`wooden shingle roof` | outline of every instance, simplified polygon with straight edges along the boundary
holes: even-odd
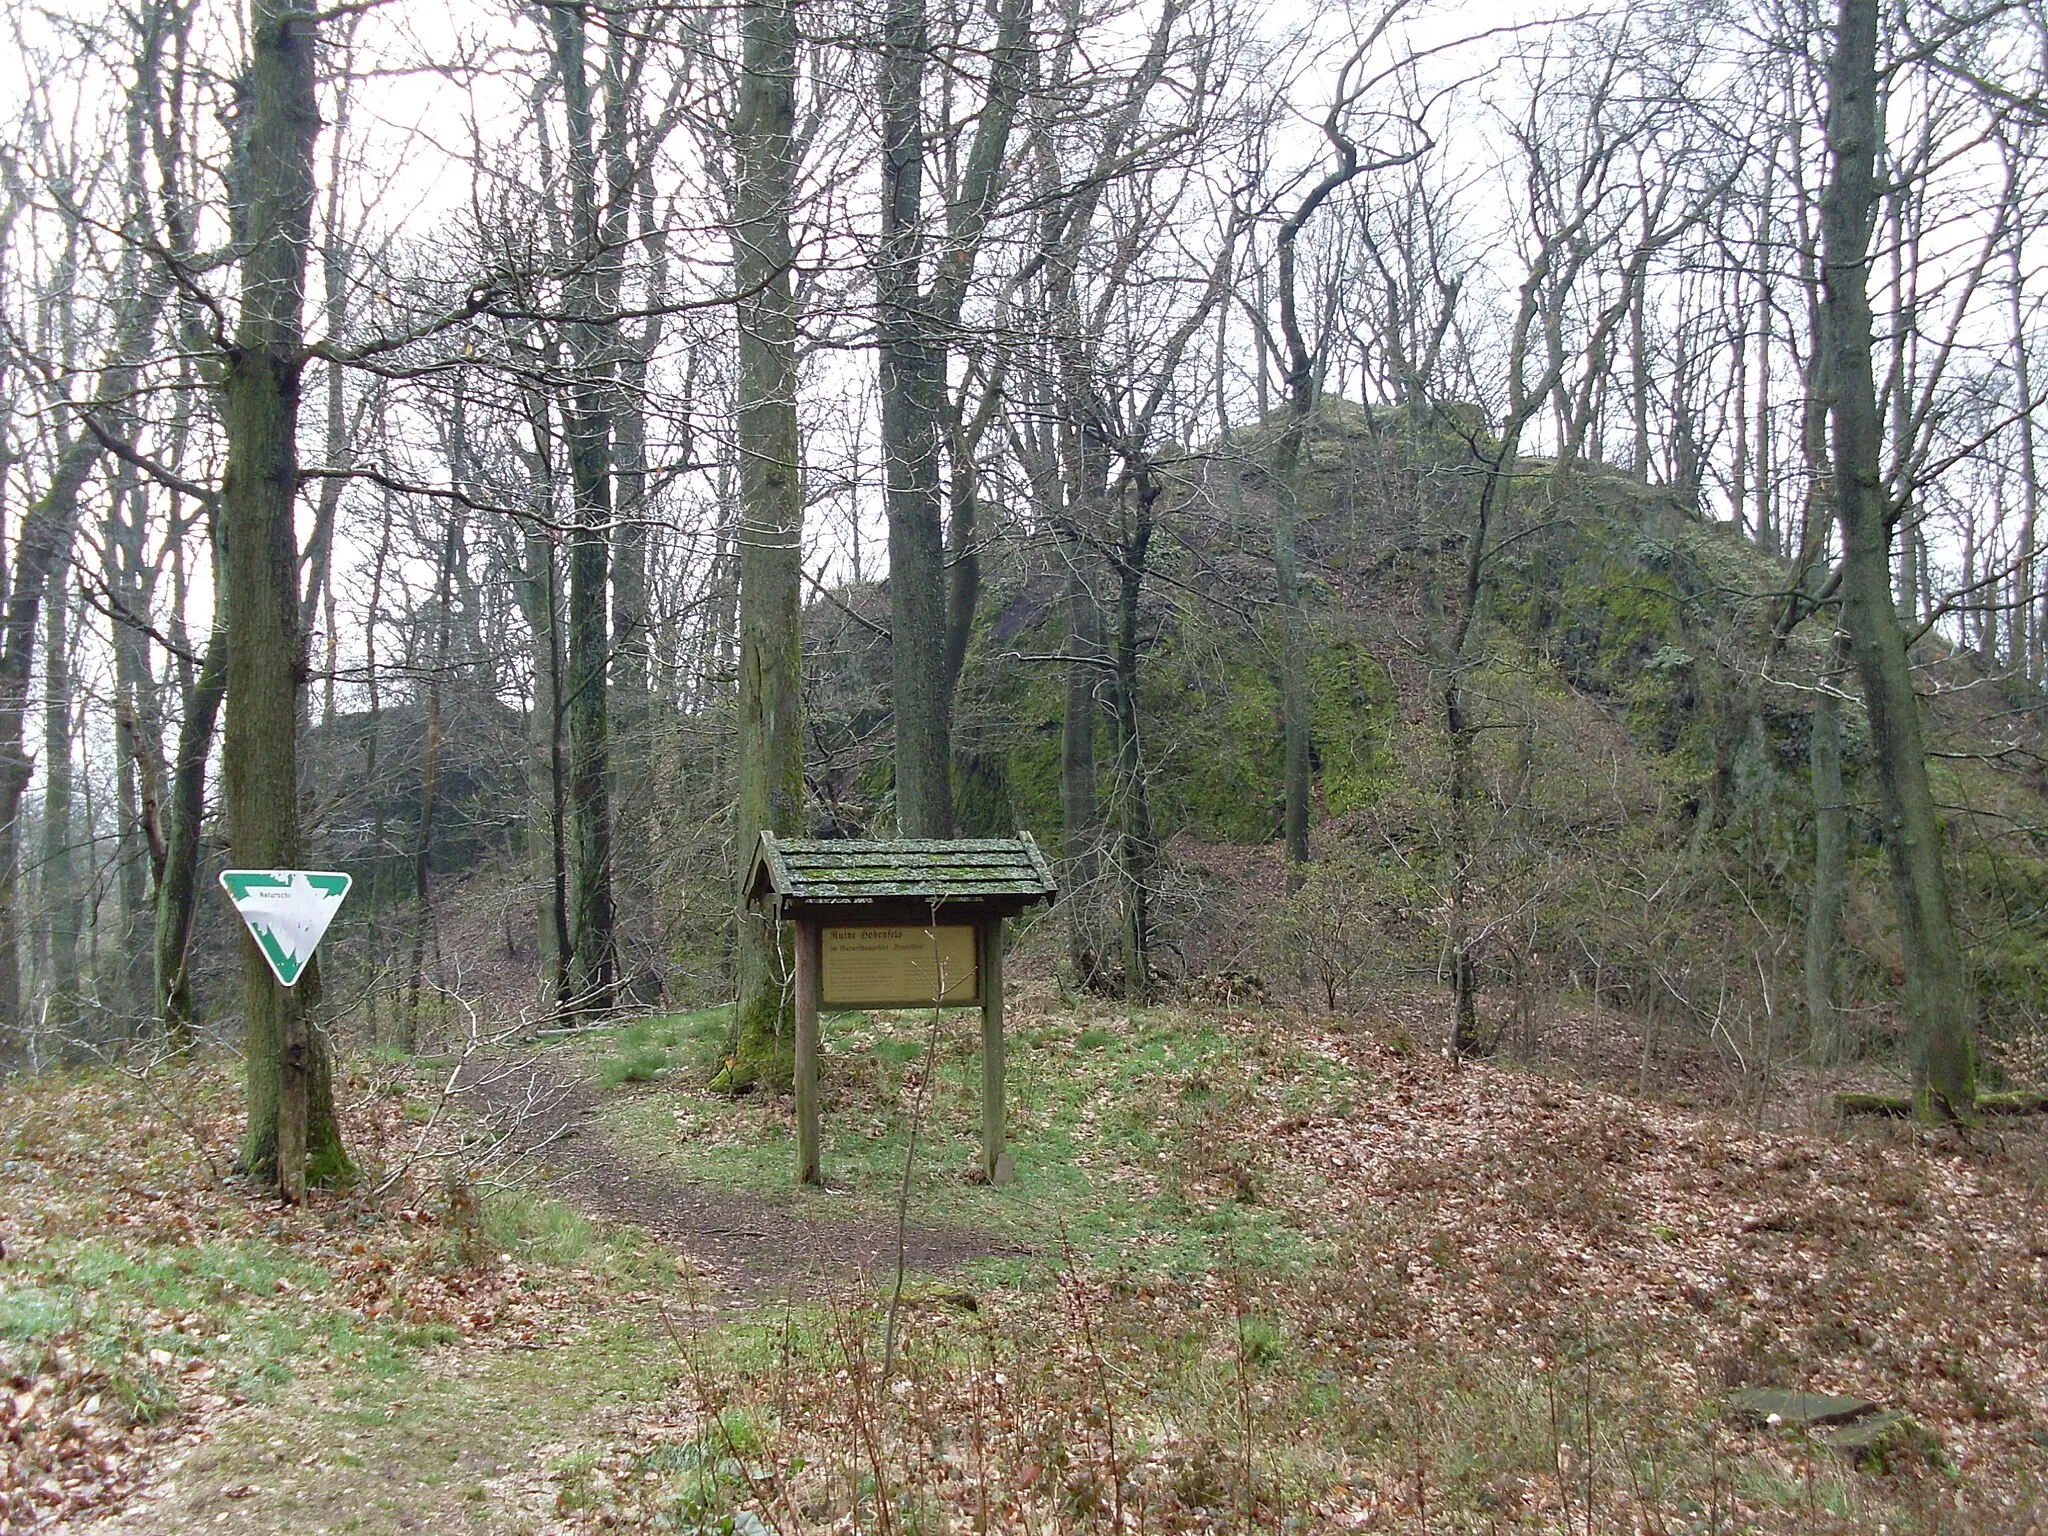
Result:
[[[798,909],[852,909],[865,906],[937,903],[1013,912],[1058,894],[1052,870],[1028,832],[1009,839],[897,840],[892,841],[795,839],[762,832],[745,886],[748,902],[788,913]]]

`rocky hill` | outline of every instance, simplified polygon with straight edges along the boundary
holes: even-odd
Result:
[[[1797,1041],[1804,910],[1812,875],[1811,724],[1834,633],[1826,612],[1780,632],[1793,570],[1675,492],[1604,467],[1522,460],[1495,523],[1464,687],[1476,711],[1485,789],[1479,863],[1496,1029],[1525,1027],[1536,998],[1566,996],[1631,1015],[1639,1043],[1668,1023],[1674,1038]],[[1269,852],[1280,826],[1282,744],[1272,559],[1271,428],[1241,433],[1175,462],[1137,613],[1142,776],[1154,835],[1168,851],[1156,874],[1157,965],[1178,982],[1220,971],[1261,971],[1263,983],[1344,993],[1440,965],[1446,851],[1445,750],[1432,637],[1459,576],[1481,477],[1468,439],[1331,401],[1312,425],[1301,503],[1318,870],[1305,897],[1287,900]],[[2038,695],[1947,647],[1937,632],[1919,642],[1963,922],[1983,982],[1989,1031],[2013,1071],[2026,1070],[2048,1012],[2048,826]],[[1058,847],[1067,575],[1058,561],[1027,550],[989,579],[955,713],[962,831],[1028,828]],[[1866,732],[1851,679],[1842,715],[1851,844],[1844,936],[1847,1019],[1860,1049],[1882,1045],[1898,966],[1881,861]],[[1115,779],[1116,725],[1103,687],[1095,750],[1111,801],[1130,790]],[[851,800],[886,794],[886,762],[877,756],[837,781]],[[1107,557],[1094,589],[1112,599]]]

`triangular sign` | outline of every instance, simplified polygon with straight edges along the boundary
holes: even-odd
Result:
[[[282,870],[226,870],[219,880],[280,984],[290,989],[302,976],[353,882],[347,873]]]

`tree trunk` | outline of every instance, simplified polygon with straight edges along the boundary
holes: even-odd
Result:
[[[1475,815],[1478,785],[1475,736],[1462,689],[1461,655],[1455,650],[1446,658],[1443,706],[1450,761],[1450,911],[1454,999],[1453,1031],[1450,1045],[1454,1056],[1474,1055],[1480,1048],[1476,1003],[1478,983],[1471,908],[1471,871],[1476,856]]]
[[[506,560],[517,569],[516,596],[529,629],[534,698],[527,724],[527,802],[530,809],[525,831],[535,904],[537,989],[543,1006],[560,1015],[568,1010],[570,999],[568,897],[564,851],[563,672],[557,551],[545,523],[555,505],[555,460],[548,398],[533,388],[523,397],[532,445],[520,445],[527,472],[527,502],[532,515],[516,543],[509,543]]]
[[[738,450],[740,463],[738,779],[735,866],[743,880],[763,831],[789,836],[802,832],[804,797],[802,745],[802,491],[790,216],[796,181],[795,122],[796,30],[793,0],[750,0],[743,11],[744,61],[734,133],[736,168],[733,255],[738,307]],[[748,910],[742,893],[739,909],[736,1046],[725,1084],[789,1080],[794,1042],[792,942],[780,926]]]
[[[535,691],[528,727],[528,803],[530,810],[526,833],[535,898],[537,986],[547,1006],[558,1012],[567,1008],[570,993],[565,866],[558,857],[562,835],[559,788],[563,778],[560,685],[562,670],[554,547],[543,532],[536,530],[527,533],[519,585],[530,628]]]
[[[1774,510],[1774,468],[1771,427],[1771,375],[1772,308],[1767,296],[1761,296],[1759,306],[1759,316],[1755,442],[1755,521],[1760,545],[1771,554],[1784,553]]]
[[[1067,540],[1066,663],[1061,746],[1061,798],[1063,829],[1062,898],[1069,912],[1069,948],[1076,984],[1086,991],[1099,983],[1104,941],[1100,929],[1100,846],[1096,738],[1100,709],[1097,692],[1103,682],[1100,610],[1088,579],[1090,565],[1082,539]]]
[[[637,237],[650,262],[642,306],[651,312],[624,349],[617,398],[614,441],[615,529],[612,569],[613,666],[615,777],[624,790],[614,812],[631,837],[658,840],[663,834],[656,743],[660,736],[655,713],[671,707],[674,694],[654,691],[654,612],[650,600],[649,550],[654,547],[647,437],[649,364],[661,341],[667,292],[666,238],[646,169],[634,185],[635,166],[644,166],[647,148],[630,155],[623,122],[608,122],[607,148],[613,197],[622,209],[629,184],[634,186],[640,207]],[[616,872],[627,888],[619,899],[631,910],[658,906],[655,860],[629,860]],[[675,457],[683,463],[692,460],[692,435],[687,414]],[[687,371],[681,385],[681,399],[691,401],[694,381]],[[614,60],[628,31],[622,29],[613,47]]]
[[[197,902],[206,769],[226,684],[226,641],[224,624],[217,620],[200,669],[186,696],[172,776],[168,824],[164,837],[163,866],[157,882],[154,945],[156,1007],[168,1040],[181,1047],[190,1044],[195,1018],[187,958]]]
[[[71,644],[65,582],[69,565],[61,561],[51,573],[45,608],[47,634],[45,652],[43,857],[40,881],[47,935],[47,1019],[64,1028],[77,1021],[80,983],[79,954],[80,922],[73,853],[73,769]]]
[[[875,274],[882,433],[889,534],[896,816],[900,836],[941,839],[952,834],[949,701],[942,686],[946,635],[945,555],[940,506],[940,447],[945,370],[945,351],[935,337],[922,286],[923,79],[927,42],[923,0],[887,0],[878,88],[882,128],[882,245]]]
[[[1631,285],[1631,300],[1629,306],[1629,350],[1631,385],[1630,395],[1632,438],[1630,466],[1632,478],[1645,485],[1651,480],[1652,454],[1650,430],[1651,408],[1651,363],[1645,312],[1648,305],[1647,283],[1640,279]],[[1645,234],[1647,238],[1652,216],[1646,206],[1644,213]]]
[[[583,317],[568,328],[573,381],[563,409],[575,519],[569,541],[567,627],[568,821],[573,855],[570,859],[571,1010],[585,1015],[609,1011],[617,981],[608,720],[608,570],[611,517],[611,440],[616,391],[614,341],[602,318],[616,306],[619,252],[602,237],[592,97],[585,62],[584,13],[558,6],[549,12],[567,115],[575,266],[569,287],[572,311]]]
[[[946,210],[944,246],[929,293],[923,286],[923,78],[928,46],[924,0],[886,0],[878,90],[882,135],[882,240],[875,267],[876,323],[889,538],[896,807],[901,836],[947,838],[953,831],[946,549],[940,502],[940,452],[945,423],[948,336],[957,324],[979,245],[1000,178],[1021,88],[1031,20],[1031,0],[999,0],[987,88],[957,191]]]
[[[2036,599],[2037,587],[2040,493],[2030,349],[2022,307],[2024,280],[2022,236],[2017,230],[2013,236],[2010,255],[2009,306],[2014,375],[2018,405],[2017,419],[2021,505],[2021,522],[2011,620],[2013,664],[2023,678],[2038,685],[2048,681],[2048,670],[2043,664],[2042,614]]]
[[[646,428],[646,358],[629,346],[620,366],[614,418],[612,462],[615,503],[610,563],[611,631],[608,726],[611,776],[617,790],[611,807],[615,841],[652,843],[661,832],[651,815],[652,757],[649,738],[650,702],[649,516]],[[612,900],[615,909],[646,910],[653,894],[648,883],[654,866],[650,860],[630,858],[614,863]]]
[[[1334,115],[1324,128],[1338,154],[1338,164],[1323,175],[1279,228],[1276,243],[1279,312],[1287,352],[1283,361],[1288,414],[1275,450],[1276,503],[1273,554],[1282,634],[1279,687],[1282,707],[1284,746],[1284,845],[1291,890],[1300,888],[1309,856],[1308,834],[1311,784],[1311,749],[1307,671],[1307,625],[1299,578],[1297,542],[1301,495],[1301,458],[1317,397],[1317,359],[1310,350],[1298,316],[1297,239],[1319,206],[1358,173],[1361,164],[1356,146],[1336,132]]]
[[[1833,653],[1815,700],[1810,737],[1811,785],[1815,818],[1814,871],[1805,929],[1804,979],[1812,1056],[1822,1066],[1832,1065],[1841,1054],[1839,995],[1839,931],[1845,896],[1847,813],[1844,795],[1840,710],[1836,692],[1844,678],[1844,659],[1838,649]]]
[[[106,580],[121,610],[137,621],[113,624],[116,706],[117,798],[116,880],[121,918],[121,938],[113,1002],[132,1032],[155,1014],[151,984],[153,909],[149,883],[160,852],[161,823],[158,796],[163,774],[163,743],[157,683],[150,670],[147,635],[136,626],[150,614],[156,571],[148,565],[144,548],[148,505],[138,476],[130,469],[119,477],[106,526]]]
[[[1115,553],[1118,588],[1117,625],[1113,672],[1117,750],[1115,782],[1119,814],[1117,857],[1122,914],[1125,1001],[1135,1006],[1150,1000],[1150,880],[1156,853],[1139,718],[1140,604],[1159,489],[1148,472],[1141,470],[1134,485],[1119,493],[1130,505]]]
[[[950,510],[946,534],[946,560],[949,572],[946,628],[941,685],[948,702],[948,714],[971,643],[975,613],[980,593],[980,569],[978,545],[979,477],[973,453],[980,434],[956,422],[951,430],[951,470],[948,501]],[[992,409],[999,397],[999,387],[991,383],[983,400],[984,409]]]
[[[1750,361],[1748,319],[1739,281],[1732,305],[1736,323],[1734,334],[1729,338],[1734,376],[1734,398],[1732,408],[1734,438],[1729,491],[1730,503],[1739,526],[1747,524],[1750,482],[1750,455],[1749,438],[1751,415],[1748,403]]]
[[[715,493],[717,508],[712,568],[706,581],[709,593],[705,640],[705,665],[699,679],[701,707],[715,711],[731,703],[737,674],[738,582],[737,518],[732,509],[734,499],[730,463],[721,463]]]
[[[569,542],[567,722],[569,743],[568,792],[571,882],[570,913],[573,1011],[600,1014],[611,1007],[616,979],[610,804],[607,655],[608,476],[602,425],[579,407],[571,426],[571,474],[577,488],[577,521]]]
[[[424,982],[428,946],[434,923],[431,881],[431,868],[442,727],[442,684],[451,658],[453,573],[463,544],[459,506],[451,502],[446,510],[436,589],[436,632],[427,685],[420,799],[412,856],[415,914],[402,1048],[409,1052],[418,1048],[419,1005]],[[465,480],[463,400],[458,392],[451,438],[451,477],[458,486]]]
[[[613,445],[616,497],[616,530],[611,575],[615,652],[613,686],[623,705],[618,734],[630,743],[642,725],[649,683],[650,638],[646,418],[648,357],[637,347],[622,363]]]
[[[81,430],[61,449],[48,486],[23,514],[14,550],[11,584],[0,634],[0,1058],[9,1054],[11,1033],[25,1027],[20,971],[19,880],[21,842],[20,809],[34,767],[25,739],[31,677],[43,598],[53,569],[70,558],[81,491],[103,456],[103,445],[94,434]],[[125,303],[116,322],[116,334],[93,395],[95,408],[106,409],[130,397],[168,291],[168,282],[153,264]]]
[[[282,0],[252,0],[243,150],[247,180],[240,317],[226,360],[224,418],[227,454],[216,526],[227,628],[224,799],[231,854],[240,868],[293,868],[301,857],[297,773],[297,695],[303,669],[294,509],[299,474],[295,434],[304,360],[302,321],[313,197],[313,153],[319,118],[315,85],[316,19]],[[317,965],[291,990],[278,985],[246,930],[241,937],[244,976],[248,1125],[238,1164],[244,1172],[297,1201],[310,1183],[338,1183],[351,1173],[335,1120],[327,1043],[310,1018],[318,999]]]
[[[1927,773],[1919,706],[1890,579],[1891,511],[1883,480],[1883,434],[1874,381],[1872,319],[1868,292],[1871,238],[1879,200],[1876,176],[1879,0],[1841,0],[1828,81],[1827,134],[1833,168],[1822,198],[1825,297],[1823,319],[1831,397],[1836,511],[1844,545],[1842,572],[1843,615],[1869,711],[1884,825],[1906,971],[1906,1012],[1913,1040],[1916,1099],[1923,1113],[1953,1119],[1974,1114],[1976,1091],[1970,986],[1951,915],[1939,826]]]
[[[1283,839],[1291,889],[1299,889],[1309,855],[1310,761],[1311,751],[1307,677],[1307,630],[1299,577],[1297,543],[1301,449],[1306,427],[1306,409],[1298,417],[1291,407],[1276,461],[1276,505],[1272,546],[1281,631],[1279,687],[1283,728]]]

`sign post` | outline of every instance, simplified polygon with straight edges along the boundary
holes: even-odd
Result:
[[[794,1079],[798,1158],[797,1183],[807,1186],[822,1185],[818,1097],[820,1040],[819,1034],[821,949],[819,929],[814,923],[799,921],[795,933],[794,1016],[795,1030]]]
[[[1014,1182],[1014,1161],[1004,1149],[1006,1109],[1005,1099],[1006,1051],[1003,1027],[1003,957],[1002,920],[998,918],[983,924],[981,932],[983,1102],[981,1155],[983,1175],[991,1185]]]

